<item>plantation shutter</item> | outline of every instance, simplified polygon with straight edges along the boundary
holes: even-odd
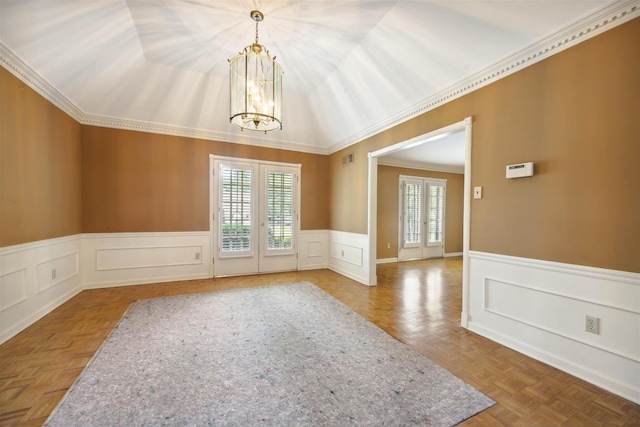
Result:
[[[405,180],[402,185],[403,189],[403,221],[402,219],[403,230],[402,234],[403,238],[403,247],[416,247],[420,245],[422,240],[422,192],[423,185],[421,181]]]
[[[246,252],[252,250],[252,214],[253,210],[252,169],[237,166],[223,165],[220,170],[221,189],[220,212],[220,251],[229,253]]]
[[[442,243],[443,237],[444,211],[444,199],[445,189],[444,184],[429,183],[428,188],[427,234],[428,234],[427,244],[438,244]]]
[[[294,196],[295,174],[278,171],[267,171],[267,223],[268,231],[267,250],[291,249],[293,246],[293,238],[295,222]]]

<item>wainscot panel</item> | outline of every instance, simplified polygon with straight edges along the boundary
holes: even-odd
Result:
[[[331,230],[329,235],[330,241],[330,251],[329,268],[338,273],[364,284],[368,284],[369,248],[369,242],[368,235],[337,231]]]
[[[80,259],[81,239],[79,235],[40,241],[0,248],[0,343],[5,342],[74,296],[82,290],[79,259]]]
[[[208,231],[198,232],[129,233],[84,234],[82,241],[82,266],[84,287],[88,289],[148,283],[153,283],[206,278],[210,276],[211,253],[210,248],[210,235]]]
[[[299,234],[299,249],[298,254],[299,258],[298,265],[298,270],[307,270],[329,268],[329,257],[328,253],[329,243],[329,230],[302,230]]]
[[[470,251],[469,329],[500,343],[565,371],[640,404],[640,274]],[[599,327],[597,333],[586,332],[586,315],[598,319]]]

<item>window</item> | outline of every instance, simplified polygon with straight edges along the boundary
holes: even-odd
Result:
[[[295,175],[293,173],[273,172],[269,171],[267,174],[267,210],[268,234],[267,249],[291,249],[293,244],[294,220],[294,179]]]
[[[421,226],[422,220],[422,183],[408,180],[403,183],[404,200],[403,221],[403,247],[414,247],[421,244],[422,230]]]
[[[429,244],[438,244],[442,243],[443,235],[444,211],[444,185],[442,184],[428,183],[428,197],[427,242]]]
[[[251,251],[252,203],[252,169],[245,169],[224,165],[221,169],[221,219],[220,223],[221,229],[221,252]]]

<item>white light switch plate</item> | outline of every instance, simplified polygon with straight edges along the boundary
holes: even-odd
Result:
[[[480,186],[476,187],[474,187],[474,199],[481,199],[482,197],[482,187]]]

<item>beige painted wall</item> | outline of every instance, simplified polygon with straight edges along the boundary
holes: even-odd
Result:
[[[463,252],[463,215],[464,175],[460,174],[421,170],[378,165],[377,232],[377,259],[394,258],[398,256],[399,189],[399,175],[442,179],[446,179],[445,238],[445,253]],[[386,247],[389,242],[390,248]]]
[[[81,125],[46,100],[4,68],[0,66],[0,247],[81,233]]]
[[[82,132],[83,198],[83,232],[193,231],[209,230],[209,154],[241,158],[301,164],[301,230],[327,229],[329,225],[327,173],[328,156],[197,139],[89,126],[83,126]]]
[[[88,232],[200,231],[209,229],[209,154],[243,158],[301,164],[301,226],[302,230],[329,229],[328,156],[187,138],[81,125],[0,66],[0,247]]]
[[[473,117],[472,186],[484,186],[484,199],[471,202],[471,250],[636,272],[640,272],[640,196],[640,125],[640,17],[494,83],[332,155],[330,161],[332,170],[331,229],[366,234],[367,224],[367,153],[460,121],[469,116]],[[505,165],[533,160],[537,170],[533,178],[505,180]],[[340,158],[352,150],[355,154],[354,167],[348,171],[339,167]]]

